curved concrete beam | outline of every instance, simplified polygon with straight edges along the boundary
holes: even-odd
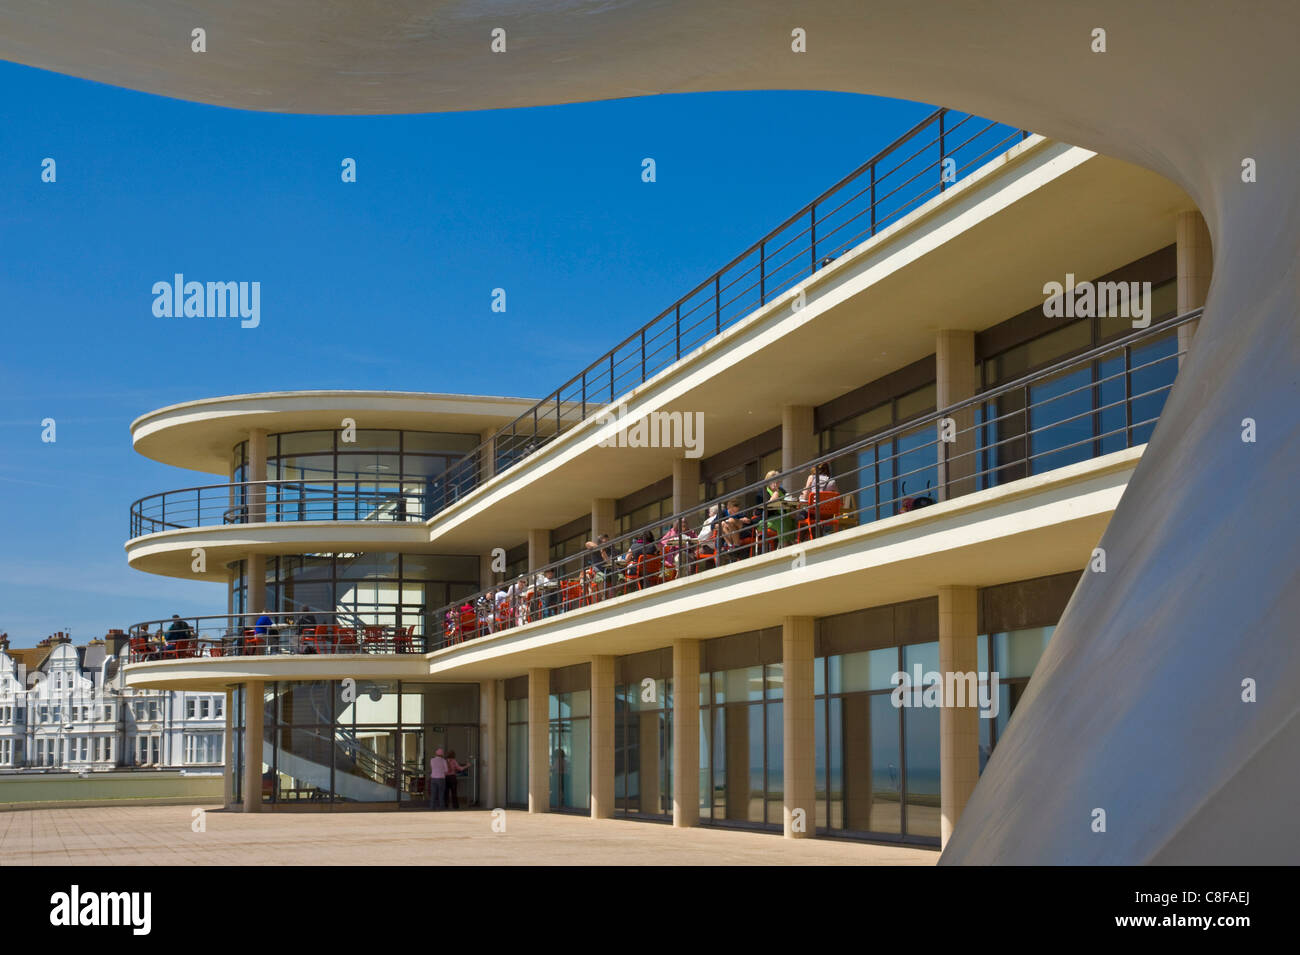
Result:
[[[283,111],[361,113],[478,109],[696,90],[795,88],[856,91],[940,103],[1024,127],[1146,166],[1186,188],[1207,218],[1215,253],[1215,276],[1198,336],[1147,452],[1103,540],[1109,571],[1084,578],[943,856],[949,862],[1177,862],[1294,861],[1300,854],[1300,829],[1292,820],[1300,730],[1294,686],[1300,685],[1298,506],[1293,479],[1300,470],[1300,338],[1297,334],[1300,186],[1297,182],[1300,7],[1288,0],[1230,4],[1207,0],[1109,0],[1073,5],[950,0],[813,0],[796,6],[777,0],[704,4],[690,0],[346,3],[233,1],[196,14],[165,0],[70,0],[51,6],[0,0],[0,57],[116,84],[229,106]],[[773,117],[773,134],[797,134],[799,116]],[[193,26],[208,30],[208,53],[189,52]],[[507,53],[489,52],[490,30],[507,29]],[[1258,703],[1241,703],[1241,681],[1259,680]],[[807,30],[808,53],[790,52],[793,28]],[[1107,810],[1107,833],[1091,832],[1093,809]],[[1091,52],[1093,29],[1106,30],[1107,53]],[[1258,441],[1242,442],[1242,419],[1257,421]],[[1242,161],[1256,162],[1258,182],[1242,182]]]

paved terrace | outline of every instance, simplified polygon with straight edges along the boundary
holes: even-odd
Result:
[[[505,815],[506,833],[493,833],[488,811],[428,812],[271,813],[248,815],[215,809],[205,812],[206,832],[191,831],[193,806],[138,806],[134,807],[21,810],[0,813],[0,865],[288,865],[427,864],[508,865],[934,865],[938,851],[825,839],[785,840],[778,835],[706,828],[675,829],[667,825],[510,811]]]

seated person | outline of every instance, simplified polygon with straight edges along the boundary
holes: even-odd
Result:
[[[734,499],[725,504],[726,514],[721,524],[721,530],[728,546],[733,549],[742,547],[753,541],[754,530],[753,525],[758,519],[749,510],[742,508],[738,500]]]
[[[820,502],[820,500],[837,496],[839,492],[835,481],[830,472],[829,464],[824,462],[815,466],[810,472],[801,495],[801,499],[805,504],[815,499]]]
[[[697,536],[698,542],[704,547],[710,548],[715,552],[719,550],[722,542],[719,535],[720,526],[723,518],[718,505],[712,505],[709,509],[707,516]]]
[[[626,562],[631,565],[642,556],[657,556],[659,552],[652,530],[648,530],[636,537],[626,556]]]

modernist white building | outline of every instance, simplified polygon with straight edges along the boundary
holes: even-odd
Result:
[[[0,770],[63,770],[77,772],[98,772],[124,768],[161,768],[220,769],[224,757],[225,695],[135,688],[126,685],[120,663],[126,648],[124,639],[114,655],[104,639],[77,646],[60,635],[39,647],[15,651],[0,646]]]
[[[127,560],[141,571],[211,581],[226,588],[226,614],[189,618],[197,637],[163,659],[136,654],[124,669],[129,687],[227,695],[228,802],[250,812],[281,805],[422,807],[428,757],[440,746],[470,765],[461,792],[474,805],[935,845],[947,840],[1082,575],[1110,572],[1097,545],[1145,449],[1192,339],[1211,269],[1204,222],[1191,199],[1174,184],[1123,161],[963,114],[939,110],[541,401],[372,392],[271,393],[202,400],[149,413],[132,424],[135,449],[159,461],[214,474],[211,485],[150,494],[132,505]],[[989,706],[933,705],[933,692],[896,690],[896,674],[968,672]],[[703,444],[687,447],[681,427],[689,420]]]

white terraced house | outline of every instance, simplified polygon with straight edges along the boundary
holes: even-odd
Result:
[[[1212,271],[1207,227],[1190,196],[1157,174],[1077,146],[940,109],[541,400],[459,395],[333,391],[253,394],[200,400],[156,410],[131,425],[135,450],[157,461],[213,474],[211,485],[148,495],[132,505],[128,562],[145,572],[214,582],[227,590],[226,613],[193,617],[163,648],[150,640],[170,618],[133,626],[125,682],[136,690],[175,690],[224,698],[226,802],[249,812],[284,807],[427,806],[429,758],[442,747],[469,767],[458,788],[469,805],[915,843],[938,847],[948,838],[1082,575],[1115,571],[1097,545],[1154,429],[1193,337]],[[976,706],[928,686],[936,672],[968,674]]]
[[[64,634],[56,634],[34,648],[13,649],[0,637],[0,774],[21,771],[107,772],[117,769],[181,769],[219,772],[225,755],[225,693],[141,689],[125,685],[120,663],[128,648],[121,631],[110,631],[107,637],[76,647]]]

